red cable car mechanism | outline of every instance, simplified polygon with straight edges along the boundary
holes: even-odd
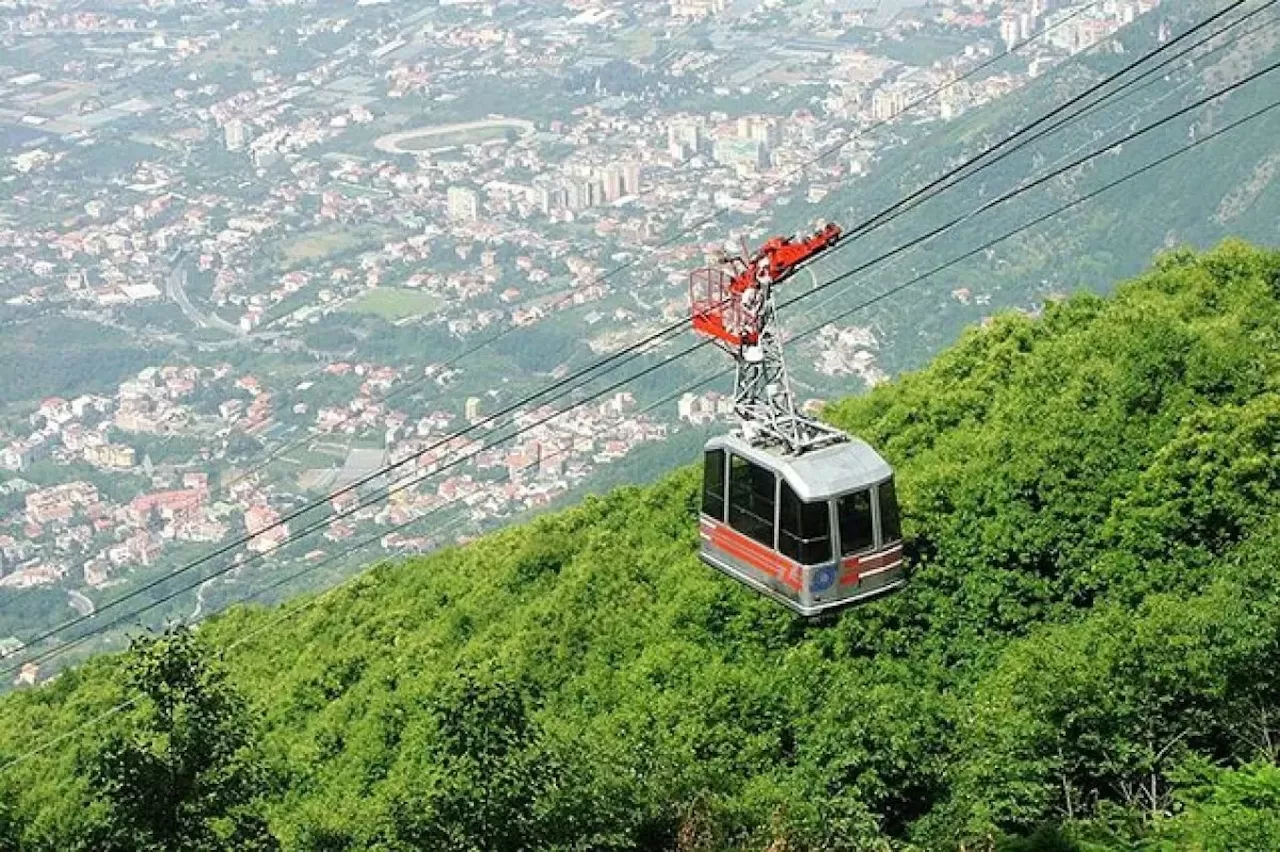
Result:
[[[901,587],[906,581],[892,469],[868,444],[797,412],[777,331],[773,289],[841,239],[841,228],[830,223],[806,238],[772,237],[753,254],[720,258],[719,265],[691,273],[690,294],[693,327],[733,356],[737,365],[733,406],[741,427],[734,433],[710,439],[705,448],[700,557],[706,563],[805,616],[843,608]]]
[[[792,275],[803,263],[836,243],[841,235],[841,229],[832,223],[807,239],[797,240],[785,237],[772,237],[748,260],[743,257],[724,258],[721,266],[694,270],[690,280],[693,324],[696,331],[714,338],[730,347],[757,344],[761,328],[762,308],[769,289]]]

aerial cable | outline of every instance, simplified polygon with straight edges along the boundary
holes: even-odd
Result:
[[[1141,85],[1137,84],[1221,35],[1275,4],[1278,0],[1268,0],[1263,4],[1250,12],[1231,21],[1219,30],[1202,35],[1200,39],[1129,80],[1079,111],[1060,118],[1048,127],[1042,129],[1032,136],[1020,142],[1006,153],[1011,153],[1053,133],[1067,124],[1074,122],[1102,108],[1110,108],[1157,81],[1154,77]],[[1205,53],[1206,56],[1261,27],[1237,35],[1219,47]],[[1198,28],[1197,25],[1167,44],[1172,45]],[[979,166],[963,177],[968,177],[994,163],[994,161]],[[1184,63],[1182,67],[1190,67],[1203,57],[1193,57]],[[1132,68],[1132,64],[1116,74],[1112,79]],[[1148,109],[1160,101],[1155,101],[1148,105]],[[1274,20],[1263,25],[1270,25]]]
[[[1052,219],[1059,215],[1160,166],[1194,149],[1221,137],[1279,107],[1280,101],[1275,101],[1225,125],[1097,188],[937,266],[926,272],[852,306],[832,319],[841,319],[866,309],[948,268],[989,250],[1000,243]],[[22,753],[0,765],[0,774],[136,704],[141,697],[135,696],[100,713],[49,741]],[[267,624],[272,628],[300,614],[344,586],[337,586],[303,602],[292,610],[287,610]],[[267,629],[256,629],[233,642],[227,649],[238,647],[264,633]],[[382,536],[426,519],[429,514],[404,522]],[[821,329],[825,321],[796,335],[800,339]],[[305,572],[297,572],[289,578],[296,579]],[[431,510],[440,512],[450,504]],[[703,378],[696,385],[705,384],[709,379]],[[727,373],[728,369],[721,369],[716,375]],[[687,386],[676,393],[687,392]],[[309,566],[314,571],[319,565]]]
[[[1104,147],[1069,162],[1027,183],[1020,185],[981,205],[976,209],[956,217],[877,257],[876,262],[901,253],[933,238],[980,213],[992,208],[1114,149],[1131,140],[1152,131],[1189,112],[1277,70],[1280,66],[1280,62],[1276,62],[1242,78],[1120,138]],[[865,263],[839,275],[815,289],[804,291],[781,303],[780,308],[788,306],[807,298],[833,284],[866,269],[870,264]],[[839,242],[831,251],[840,247]]]
[[[1025,183],[986,202],[978,209],[965,215],[959,221],[967,220],[1025,191],[1041,185],[1061,173],[1069,171],[1119,147],[1124,143],[1155,129],[1161,127],[1178,118],[1280,68],[1280,60],[1246,76],[1222,88],[1119,138],[1104,148],[1076,158],[1048,174]]]
[[[158,577],[103,605],[94,614],[73,618],[29,640],[28,645],[33,645],[92,618],[166,582],[176,576],[191,570],[233,550],[272,529],[278,528],[304,514],[315,510],[331,500],[352,492],[421,457],[453,441],[537,401],[546,394],[572,384],[616,360],[624,358],[626,363],[653,344],[684,329],[685,321],[681,320],[603,359],[585,367],[539,391],[529,395],[499,411],[405,458],[371,473],[342,488],[291,512],[263,528],[217,548],[212,552],[165,575]],[[908,197],[915,199],[915,204],[903,208],[900,201],[872,219],[876,222],[868,227],[865,222],[860,230],[863,234],[907,212],[928,197],[921,199],[922,190],[918,190]],[[1132,68],[1143,59],[1171,47],[1188,34],[1197,30],[1244,1],[1237,2],[1174,39],[1160,46],[1127,67]],[[856,273],[914,246],[914,241],[903,245],[850,271]],[[926,187],[936,187],[948,177],[961,171],[985,155],[981,152]],[[1087,89],[1029,126],[1034,126],[1089,94]],[[784,305],[810,296],[827,286],[823,285],[798,296]],[[977,169],[936,191],[942,192],[975,173]],[[1014,151],[1003,151],[983,166],[990,165]],[[954,220],[924,237],[932,236],[958,223]],[[1108,84],[1117,74],[1090,87],[1099,88]],[[1022,134],[1021,130],[1001,141],[1000,146]],[[845,240],[833,247],[832,251],[838,250],[853,240]],[[1248,78],[1235,85],[1241,85],[1253,78]],[[292,537],[281,546],[293,541]],[[886,217],[888,210],[894,211]]]
[[[1274,101],[1239,118],[1208,134],[1184,145],[1079,197],[1064,203],[1041,215],[948,261],[861,302],[825,320],[821,325],[812,327],[796,335],[794,339],[802,338],[816,332],[824,325],[862,311],[950,267],[987,251],[996,245],[1046,222],[1120,185],[1151,171],[1193,149],[1219,137],[1280,107],[1280,101]],[[845,273],[832,278],[832,283],[846,277]]]
[[[1080,151],[1091,146],[1095,146],[1124,124],[1131,122],[1134,116],[1147,112],[1195,80],[1193,76],[1155,100],[1148,103],[1124,118],[1057,158],[1049,168],[1055,169]],[[1186,61],[1180,68],[1188,68],[1233,44],[1239,42],[1260,31],[1280,22],[1280,18],[1272,18],[1236,35],[1207,51]],[[806,307],[806,315],[812,315],[839,298],[841,294],[837,292],[813,305]],[[1137,88],[1124,93],[1117,101],[1125,100],[1156,83],[1161,78],[1151,78]],[[1115,103],[1102,101],[1074,116],[1079,118],[1092,113],[1099,109],[1113,107]],[[1018,187],[1024,187],[1033,178],[1029,176],[1018,183]],[[1201,43],[1207,41],[1226,31],[1226,28],[1207,37]],[[1260,11],[1280,0],[1270,0],[1256,11]],[[1252,17],[1251,13],[1235,21],[1231,26]],[[1096,153],[1104,153],[1109,149],[1101,148]],[[936,235],[926,240],[926,244],[936,238]]]
[[[1141,85],[1125,91],[1120,97],[1095,103],[1073,117],[1078,118],[1091,114],[1099,109],[1112,107],[1155,84],[1160,79],[1154,76],[1169,65],[1271,7],[1280,0],[1267,0],[1256,8],[1230,22],[1216,32],[1206,35],[1177,54],[1146,70],[1135,79],[1126,83],[1119,91],[1123,91],[1133,84],[1150,77]],[[1219,44],[1181,64],[1178,69],[1189,68],[1228,47],[1239,42],[1260,31],[1280,22],[1280,18],[1272,17],[1241,32],[1236,33]]]
[[[1183,107],[1108,144],[1063,165],[1068,158],[1085,147],[1096,144],[1097,139],[1085,142],[1057,160],[1050,172],[1038,178],[1026,178],[1014,188],[959,216],[923,235],[923,242],[928,243],[942,234],[1015,196],[1027,191],[1115,149],[1128,142],[1212,101],[1225,94],[1275,70],[1280,66],[1280,61]],[[1271,19],[1235,37],[1232,41],[1238,40],[1275,23],[1279,19]],[[782,303],[781,307],[789,306],[810,294],[804,293]],[[1120,125],[1116,124],[1109,128],[1100,138],[1105,138]],[[1144,111],[1164,99],[1167,95],[1144,108]],[[1258,11],[1278,1],[1269,0]],[[1205,54],[1206,56],[1227,45],[1224,44]],[[1197,58],[1187,62],[1189,67]],[[829,300],[823,300],[822,305],[829,304]]]
[[[1011,199],[1124,143],[1164,125],[1171,120],[1280,68],[1278,62],[1251,74],[1177,111],[1139,129],[1101,149],[1054,170],[1027,185],[1016,188],[980,206],[979,213]],[[214,578],[295,542],[302,537],[420,482],[447,469],[461,460],[454,460],[441,469],[418,476],[412,475],[396,482],[380,495],[373,495],[355,506],[325,518],[292,535],[270,551],[257,553],[240,563],[229,565],[215,572]],[[817,287],[800,293],[782,303],[781,307],[792,305],[863,271],[871,266],[930,240],[977,214],[971,211],[841,274]],[[578,407],[686,356],[709,342],[702,340],[590,396],[494,442],[504,442],[565,414]],[[64,645],[55,647],[0,672],[4,676],[31,662],[43,662],[82,644],[95,635],[128,619],[127,614]],[[167,602],[211,578],[204,578],[131,612],[136,615]],[[69,622],[70,627],[94,616],[89,616]],[[111,602],[112,607],[128,596]],[[628,361],[641,354],[638,349]],[[565,393],[571,393],[577,388],[569,388]]]

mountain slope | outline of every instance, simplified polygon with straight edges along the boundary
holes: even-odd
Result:
[[[285,849],[866,849],[911,843],[923,848],[1121,847],[1280,840],[1266,804],[1280,795],[1275,763],[1280,690],[1271,674],[1280,663],[1280,518],[1280,254],[1231,243],[1202,256],[1177,251],[1108,300],[1086,294],[1049,306],[1037,320],[1012,313],[968,333],[924,370],[830,409],[827,416],[879,445],[897,469],[915,575],[907,591],[819,626],[805,625],[696,562],[696,472],[683,469],[651,488],[622,488],[564,512],[432,556],[379,567],[278,624],[276,612],[236,609],[200,629],[261,717],[260,743],[272,774],[264,811]],[[141,708],[134,706],[0,776],[15,848],[74,848],[103,813],[85,769],[107,730],[125,730]],[[68,730],[124,698],[119,659],[99,659],[46,687],[0,701],[0,762]]]
[[[919,284],[912,292],[861,314],[854,322],[874,328],[881,343],[876,359],[888,374],[919,367],[963,328],[999,308],[1034,306],[1053,294],[1086,289],[1100,293],[1149,266],[1155,253],[1180,244],[1204,249],[1231,235],[1275,245],[1280,238],[1280,183],[1276,179],[1280,110],[1273,110],[1233,133],[1214,140]],[[1280,60],[1280,29],[1268,9],[1145,80],[1117,100],[1032,143],[876,231],[818,267],[819,278],[831,277],[911,240],[1056,167],[1106,147],[1116,140]],[[820,216],[854,227],[1080,93],[1160,45],[1160,31],[1176,36],[1228,5],[1197,0],[1168,0],[1094,49],[1067,60],[1019,90],[945,124],[894,126],[911,143],[886,149],[862,179],[824,180],[836,188],[818,204],[783,207],[778,216],[793,227]],[[1266,105],[1275,95],[1274,72],[949,230],[926,244],[858,275],[849,300],[873,294],[953,258]],[[1245,6],[1121,78],[1121,83],[1165,60],[1254,7]],[[805,327],[803,303],[785,317],[789,328]],[[968,289],[963,301],[951,294]]]

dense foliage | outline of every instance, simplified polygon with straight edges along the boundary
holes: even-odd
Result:
[[[155,357],[118,330],[84,320],[55,317],[40,317],[24,322],[6,324],[0,340],[0,356],[5,367],[0,372],[0,401],[35,401],[53,395],[70,397],[83,393],[102,392],[111,388],[128,375],[147,366]],[[59,340],[58,357],[51,358],[47,346],[49,340]]]
[[[265,787],[265,773],[255,749],[249,715],[242,698],[226,684],[224,673],[210,666],[189,631],[179,630],[158,639],[140,641],[126,660],[124,672],[129,686],[140,694],[141,711],[132,715],[129,726],[110,732],[89,765],[89,777],[102,813],[91,825],[92,848],[104,850],[188,850],[204,852],[266,852],[278,848],[257,808]]]
[[[1108,299],[1085,295],[1047,306],[1039,318],[1008,314],[968,333],[926,369],[828,410],[829,417],[878,445],[897,468],[914,573],[908,590],[822,625],[805,624],[696,562],[695,472],[684,469],[651,488],[623,488],[527,525],[421,559],[377,566],[339,592],[297,603],[294,618],[240,608],[200,629],[204,655],[184,651],[171,665],[208,674],[224,670],[259,718],[217,728],[218,754],[259,754],[265,768],[237,806],[261,813],[284,850],[428,849],[1255,849],[1280,848],[1280,576],[1280,255],[1229,243],[1208,254],[1173,253]],[[0,848],[67,849],[93,835],[118,784],[90,771],[123,742],[146,743],[154,697],[0,774]],[[98,660],[0,704],[0,761],[21,755],[137,692],[137,659],[171,659],[151,645],[129,656]]]

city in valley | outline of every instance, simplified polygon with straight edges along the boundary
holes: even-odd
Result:
[[[258,534],[224,561],[238,568],[193,590],[165,617],[186,618],[246,597],[284,570],[347,555],[344,571],[386,555],[445,546],[602,480],[614,465],[687,462],[664,448],[691,446],[730,409],[725,381],[659,400],[722,362],[709,356],[598,398],[521,399],[688,316],[688,274],[726,248],[814,225],[825,197],[874,173],[885,153],[1018,89],[1056,63],[1096,44],[1154,7],[1154,0],[1078,4],[832,0],[617,0],[199,4],[45,1],[0,8],[0,514],[0,654],[12,654],[30,637],[246,534]],[[892,369],[875,324],[830,323],[790,351],[793,371],[809,402],[881,382]],[[954,305],[985,305],[989,293],[953,291]],[[295,541],[319,512],[333,521]],[[1005,64],[992,59],[1043,31]],[[598,377],[586,393],[603,390],[620,375]],[[333,494],[309,515],[289,516]]]

